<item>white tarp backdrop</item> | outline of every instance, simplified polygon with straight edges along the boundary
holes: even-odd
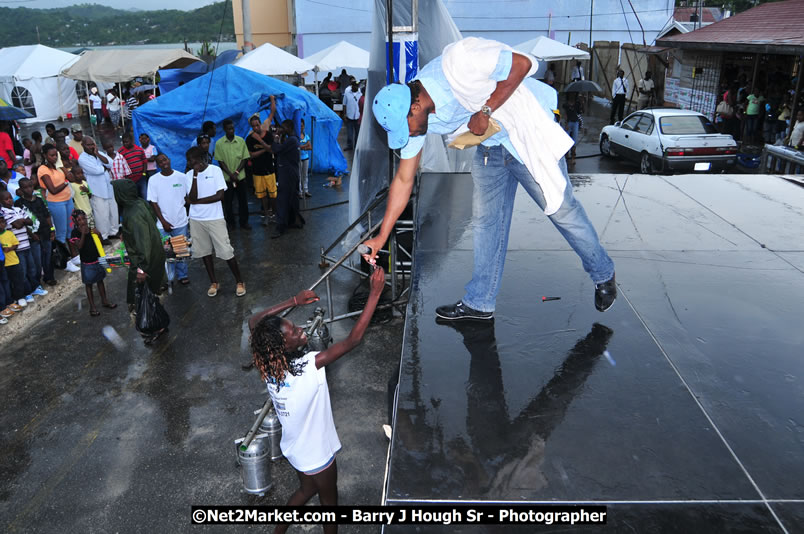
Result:
[[[75,82],[60,75],[61,71],[78,60],[78,56],[41,45],[27,45],[0,49],[0,97],[9,104],[26,110],[36,117],[22,121],[25,122],[52,121],[70,114],[76,116],[78,112],[78,101],[75,89]]]
[[[374,28],[372,35],[371,56],[363,115],[350,178],[350,221],[356,220],[365,208],[375,197],[376,193],[389,185],[389,168],[387,135],[375,121],[371,109],[371,104],[376,94],[386,83],[386,0],[374,0]],[[441,0],[418,0],[419,70],[432,60],[440,55],[446,45],[460,39],[461,35]],[[461,151],[447,148],[442,135],[428,134],[423,150],[420,168],[424,171],[439,172],[467,172],[471,167],[471,162],[475,152],[474,148]],[[410,24],[411,12],[409,4],[395,4],[393,14],[395,26]],[[384,205],[377,210],[384,209]]]

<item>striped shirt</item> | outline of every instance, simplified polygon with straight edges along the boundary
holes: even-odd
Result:
[[[13,232],[13,233],[19,242],[18,251],[26,250],[30,248],[30,244],[26,227],[24,224],[20,229],[12,227],[12,222],[23,219],[27,217],[26,211],[20,208],[14,207],[10,208],[2,207],[2,213],[7,225],[7,229]]]
[[[124,156],[132,172],[126,177],[135,182],[139,181],[142,177],[144,173],[146,165],[146,159],[145,154],[142,148],[134,144],[129,150],[124,145],[118,149],[118,152]]]

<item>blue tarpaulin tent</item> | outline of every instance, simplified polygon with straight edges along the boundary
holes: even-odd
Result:
[[[314,95],[303,89],[269,77],[231,65],[226,65],[194,80],[137,108],[133,114],[133,127],[136,140],[140,133],[148,133],[153,144],[170,157],[174,169],[183,170],[186,164],[185,153],[201,130],[202,123],[208,120],[217,123],[218,139],[224,134],[220,123],[228,117],[235,122],[236,134],[245,137],[250,130],[247,119],[257,111],[264,120],[270,108],[269,96],[277,96],[277,115],[279,120],[293,119],[299,132],[300,119],[304,118],[313,146],[312,171],[340,174],[347,170],[347,162],[337,142],[337,136],[342,124],[341,119]]]
[[[160,93],[163,95],[177,88],[181,82],[186,83],[205,74],[223,66],[234,62],[241,51],[238,49],[223,51],[214,61],[211,65],[203,62],[196,62],[181,69],[161,69],[159,72],[160,77],[159,86]]]

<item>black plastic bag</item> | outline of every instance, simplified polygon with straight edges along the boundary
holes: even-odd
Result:
[[[169,326],[170,320],[169,316],[159,300],[158,296],[151,291],[147,284],[138,284],[136,291],[136,315],[135,328],[141,333],[149,335],[154,334]]]
[[[53,241],[52,245],[51,262],[54,269],[60,270],[65,269],[66,266],[71,257],[65,244],[58,241]]]

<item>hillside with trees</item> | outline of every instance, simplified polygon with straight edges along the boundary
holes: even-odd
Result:
[[[95,4],[84,4],[63,8],[46,9],[14,8],[0,7],[0,47],[34,44],[40,43],[47,46],[64,48],[75,47],[111,45],[124,45],[205,41],[217,42],[220,32],[222,41],[235,41],[231,3],[218,2],[191,11],[171,10],[145,11],[131,11],[116,9]]]

